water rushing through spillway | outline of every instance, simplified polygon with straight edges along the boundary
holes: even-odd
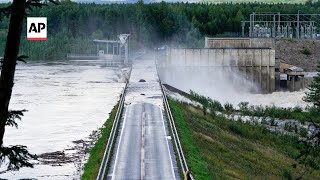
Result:
[[[28,111],[19,123],[19,129],[11,128],[7,128],[4,141],[6,145],[15,145],[19,144],[26,145],[31,153],[39,154],[60,151],[71,156],[80,154],[77,151],[76,145],[73,141],[83,142],[84,141],[91,141],[88,138],[91,132],[100,128],[108,117],[108,114],[117,102],[124,85],[123,75],[121,69],[106,67],[102,65],[91,63],[74,63],[70,62],[65,64],[54,63],[48,64],[36,64],[18,65],[16,73],[15,84],[10,108],[15,110],[24,109]],[[58,163],[53,166],[49,163],[49,165],[45,165],[41,162],[36,162],[35,169],[27,168],[23,168],[19,171],[8,172],[0,174],[0,178],[16,179],[25,178],[50,179],[79,179],[83,162],[73,163]],[[72,157],[69,161],[75,161]],[[58,161],[54,159],[51,161]]]
[[[168,84],[183,91],[188,92],[191,90],[196,92],[202,95],[207,96],[222,103],[232,103],[235,107],[241,102],[248,102],[253,105],[262,105],[271,106],[273,105],[283,107],[292,107],[299,106],[304,107],[308,105],[303,100],[306,90],[296,91],[297,92],[280,91],[264,94],[259,92],[259,87],[260,85],[253,82],[246,77],[246,75],[228,67],[221,68],[217,67],[185,67],[181,66],[179,67],[162,67],[158,68],[162,83]]]

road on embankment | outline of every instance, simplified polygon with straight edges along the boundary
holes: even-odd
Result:
[[[155,63],[155,57],[150,55],[146,55],[133,61],[132,69],[128,87],[125,99],[125,105],[120,124],[118,135],[111,160],[110,167],[108,171],[107,179],[162,179],[180,179],[179,173],[171,139],[168,131],[166,118],[164,114],[162,94]]]

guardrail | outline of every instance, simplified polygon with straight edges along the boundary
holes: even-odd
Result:
[[[171,130],[174,142],[177,152],[181,167],[184,175],[188,177],[186,178],[189,179],[194,180],[194,178],[190,171],[189,170],[185,157],[183,151],[179,138],[178,133],[176,129],[172,114],[170,108],[170,106],[168,102],[167,97],[162,85],[161,81],[159,81],[163,96],[164,104],[168,117]]]
[[[122,109],[123,109],[126,92],[127,87],[128,85],[128,81],[127,81],[124,89],[123,90],[119,104],[114,121],[110,134],[108,140],[103,158],[103,160],[102,160],[96,180],[101,180],[105,179],[106,172],[107,170],[107,166],[109,162],[111,154],[111,151],[113,147],[114,142],[116,137],[115,136],[118,130],[119,122],[121,117]],[[131,69],[130,72],[131,74]]]

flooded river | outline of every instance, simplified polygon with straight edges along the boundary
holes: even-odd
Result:
[[[59,160],[51,159],[54,163],[47,163],[35,161],[35,169],[23,168],[19,171],[7,172],[0,174],[0,178],[16,179],[25,178],[48,179],[79,179],[84,157],[79,157],[79,151],[83,150],[86,142],[90,142],[89,135],[94,131],[99,129],[108,117],[108,114],[117,102],[124,85],[124,78],[121,69],[106,67],[92,63],[68,62],[70,63],[50,63],[22,64],[18,65],[15,78],[15,83],[10,108],[15,110],[26,109],[28,111],[19,123],[19,129],[11,128],[7,128],[4,141],[5,145],[15,145],[20,144],[28,146],[29,151],[34,154],[52,153],[53,155],[68,156],[67,161],[56,162]]]

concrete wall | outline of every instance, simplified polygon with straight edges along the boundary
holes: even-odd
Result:
[[[123,62],[123,58],[119,55],[105,54],[99,54],[98,58],[100,59],[113,60],[117,61],[122,60]]]
[[[254,48],[250,49],[246,48],[240,49],[241,48],[235,49],[230,49],[223,48],[219,49],[168,49],[166,53],[166,57],[157,63],[160,66],[226,66],[249,67],[275,67],[275,50],[269,48],[259,49]]]
[[[274,39],[270,38],[212,38],[206,37],[205,40],[205,48],[274,48],[275,46],[275,44]]]
[[[248,80],[253,82],[260,88],[261,92],[269,93],[275,91],[275,50],[270,48],[265,48],[261,49],[255,48],[241,48],[233,49],[221,48],[219,49],[168,49],[166,53],[165,57],[160,58],[157,62],[161,79],[164,83],[174,86],[177,79],[172,81],[173,78],[172,73],[179,77],[180,70],[182,74],[188,72],[198,74],[195,72],[199,69],[199,73],[208,71],[208,78],[215,78],[212,72],[217,71],[217,68],[224,69],[225,67],[233,69],[227,73],[235,72],[240,74]]]

